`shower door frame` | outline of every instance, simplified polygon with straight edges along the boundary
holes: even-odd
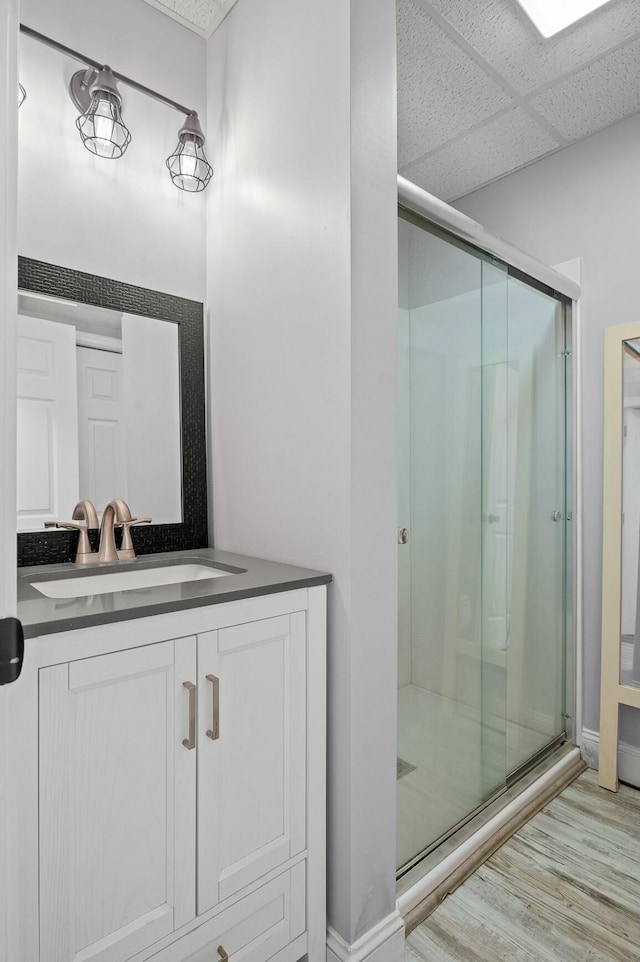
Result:
[[[581,627],[578,603],[582,584],[581,533],[580,407],[579,307],[580,286],[572,280],[505,241],[465,215],[399,175],[398,180],[398,208],[417,216],[440,232],[504,263],[511,275],[533,287],[558,297],[564,308],[565,351],[568,361],[565,373],[565,445],[567,522],[571,525],[565,548],[565,620],[564,685],[565,738],[571,744],[580,745],[582,727],[581,710]],[[418,869],[423,854],[410,862],[400,874],[406,878],[407,869],[412,877]],[[519,775],[533,767],[545,750],[538,753],[515,774]]]
[[[581,506],[582,476],[580,452],[581,425],[580,338],[580,285],[574,281],[511,244],[447,203],[398,174],[398,207],[418,216],[453,237],[505,263],[516,277],[535,287],[540,286],[568,301],[565,307],[566,348],[572,361],[568,366],[568,377],[571,382],[567,397],[571,399],[570,422],[567,429],[567,463],[569,467],[570,485],[566,499],[571,511],[571,536],[567,544],[567,610],[568,618],[566,648],[568,661],[566,703],[566,733],[568,741],[580,746],[582,731],[581,675],[582,671],[582,638],[580,612],[578,604],[582,588],[582,515]]]

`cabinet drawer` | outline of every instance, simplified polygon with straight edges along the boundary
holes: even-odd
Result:
[[[151,958],[148,962],[220,962],[222,956],[219,947],[229,956],[230,962],[264,962],[304,933],[306,925],[306,863],[302,862],[233,905]]]

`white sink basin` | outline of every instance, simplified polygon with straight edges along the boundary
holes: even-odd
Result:
[[[52,598],[70,598],[137,589],[205,580],[226,576],[234,572],[195,563],[136,570],[113,571],[63,579],[31,582],[32,586],[45,596]]]

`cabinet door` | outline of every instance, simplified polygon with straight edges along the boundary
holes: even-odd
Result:
[[[198,911],[199,915],[305,849],[306,640],[306,613],[298,612],[198,635],[199,716],[198,775]]]
[[[189,691],[182,683],[195,683],[196,653],[195,637],[108,654],[40,670],[39,687],[40,713],[40,962],[122,962],[195,917],[195,808],[196,752],[182,743],[189,740]]]

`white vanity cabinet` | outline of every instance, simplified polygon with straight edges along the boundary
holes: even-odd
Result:
[[[27,752],[15,798],[18,829],[9,850],[14,873],[10,962],[222,962],[265,962],[269,959],[294,962],[307,953],[311,962],[325,958],[325,589],[323,585],[28,639],[23,677],[12,687],[13,752]]]
[[[39,669],[39,812],[40,962],[122,962],[176,930],[195,916],[195,818],[196,756],[181,744],[188,728],[188,693],[182,679],[190,679],[195,693],[196,639],[187,637]]]

